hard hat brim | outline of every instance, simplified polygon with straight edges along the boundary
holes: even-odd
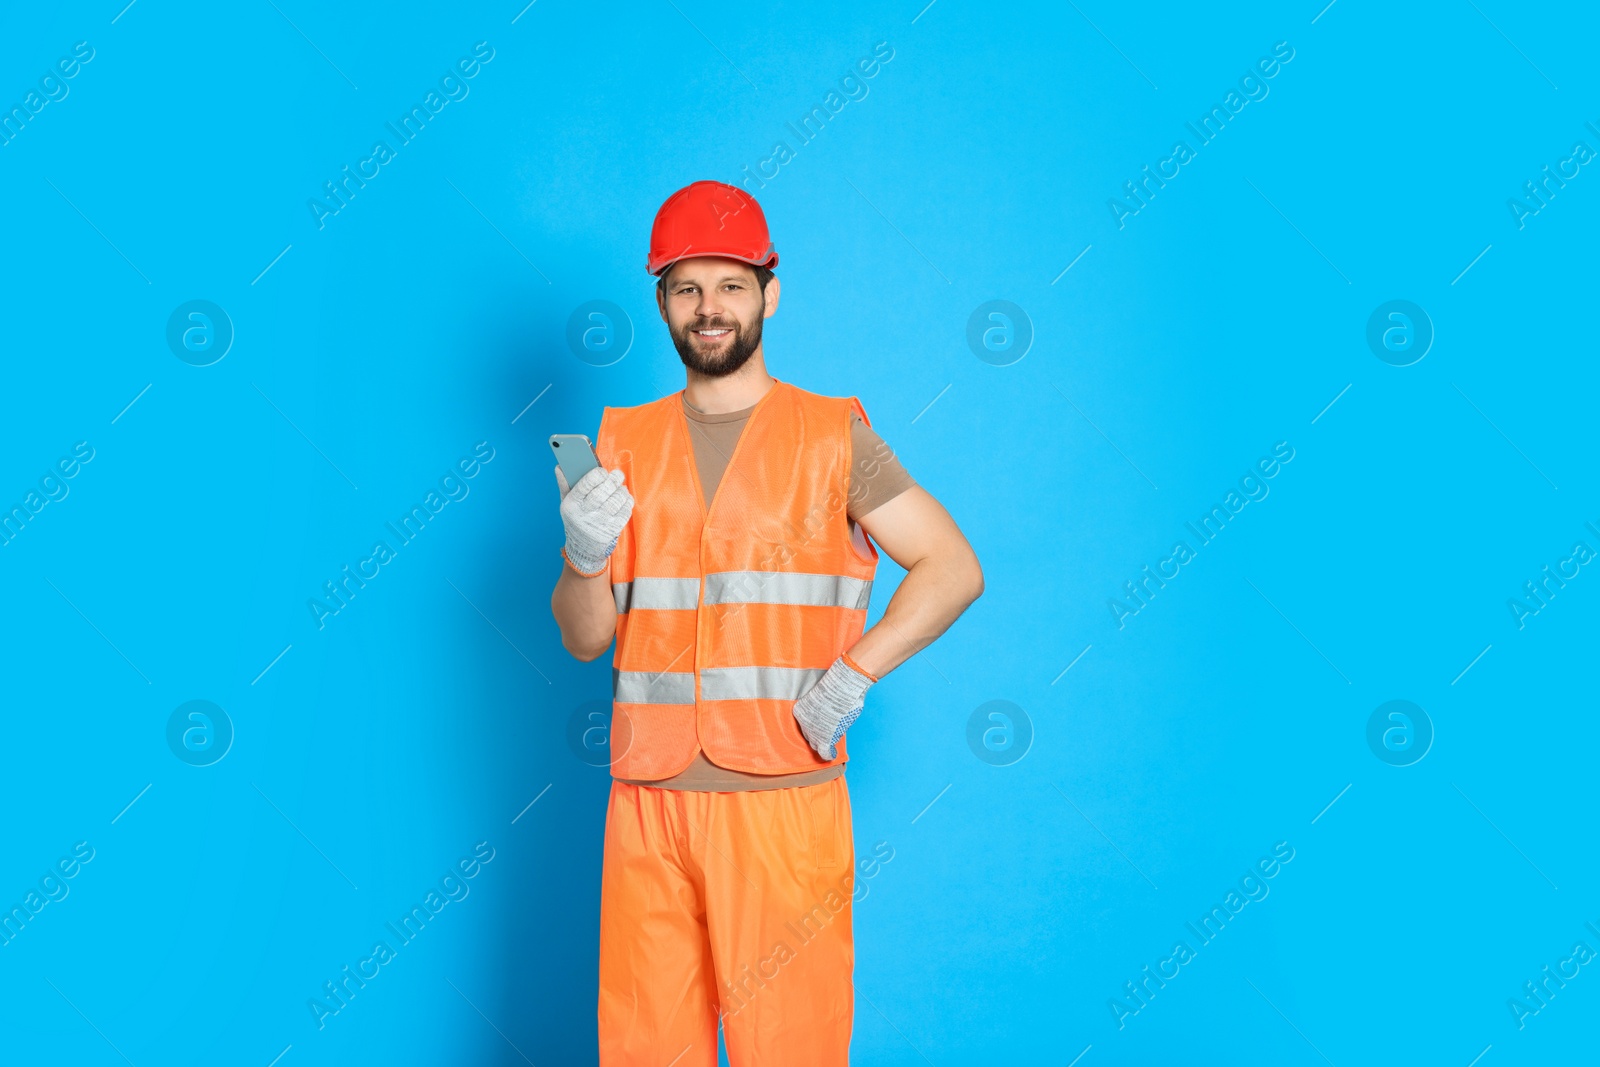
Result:
[[[752,256],[733,251],[719,250],[696,251],[679,255],[662,261],[658,265],[653,262],[647,263],[647,272],[653,276],[660,276],[675,263],[685,259],[696,258],[725,258],[747,263],[753,266],[775,269],[779,260],[778,254],[770,248],[764,256]]]

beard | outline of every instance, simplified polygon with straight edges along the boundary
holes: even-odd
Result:
[[[699,319],[691,321],[671,336],[683,364],[691,370],[706,377],[719,378],[733,374],[743,367],[761,344],[763,317],[759,311],[751,324],[747,324],[728,318]],[[695,346],[701,343],[693,332],[701,329],[729,329],[732,333],[719,352],[707,353]]]

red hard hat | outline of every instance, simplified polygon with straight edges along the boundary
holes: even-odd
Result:
[[[659,209],[652,228],[647,272],[658,276],[677,260],[694,256],[719,256],[735,259],[770,269],[778,263],[762,210],[757,201],[742,189],[713,180],[703,180],[692,183],[672,194]]]

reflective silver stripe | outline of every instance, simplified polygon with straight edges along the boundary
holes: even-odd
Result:
[[[823,669],[767,667],[732,667],[728,668],[709,668],[701,670],[701,695],[704,700],[768,699],[796,700],[827,672]]]
[[[695,703],[695,680],[692,672],[675,672],[661,673],[645,671],[623,671],[613,668],[613,689],[615,701],[625,703],[662,704],[682,704],[691,705]]]
[[[700,582],[698,578],[661,578],[641,577],[629,582],[613,583],[612,587],[618,613],[625,613],[632,609],[655,609],[660,610],[683,609],[694,610],[698,605]]]
[[[705,604],[751,603],[836,607],[861,610],[868,606],[872,581],[842,575],[760,571],[730,571],[706,575]]]

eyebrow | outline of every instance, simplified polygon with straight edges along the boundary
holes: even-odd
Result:
[[[730,281],[743,282],[747,280],[743,275],[726,275],[716,280],[718,283]],[[673,283],[673,288],[685,284],[699,284],[691,279],[680,279],[680,281]]]

